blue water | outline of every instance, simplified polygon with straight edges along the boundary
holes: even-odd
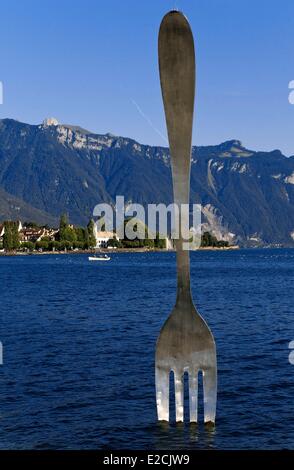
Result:
[[[1,314],[0,337],[4,351],[4,363],[0,368],[0,449],[86,449],[90,448],[191,449],[207,448],[226,449],[269,449],[294,448],[294,366],[289,363],[289,342],[294,339],[293,298],[294,250],[241,250],[228,252],[192,252],[192,281],[194,298],[198,308],[211,327],[217,344],[219,378],[217,421],[215,429],[207,429],[202,425],[161,425],[156,422],[154,382],[154,351],[157,335],[175,300],[175,255],[171,253],[114,254],[109,263],[89,263],[85,255],[0,257],[0,296]]]

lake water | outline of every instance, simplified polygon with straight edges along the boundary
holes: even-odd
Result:
[[[154,379],[154,353],[156,338],[165,319],[171,310],[175,299],[175,253],[159,253],[113,254],[110,263],[89,263],[86,255],[68,255],[0,257],[0,298],[1,312],[0,339],[3,344],[4,362],[0,369],[0,449],[124,449],[207,449],[269,449],[294,448],[294,366],[289,363],[289,342],[294,339],[293,294],[294,266],[294,250],[268,250],[195,252],[191,255],[192,286],[195,303],[213,331],[217,345],[218,363],[218,401],[216,429],[207,429],[202,425],[161,425],[156,422]]]

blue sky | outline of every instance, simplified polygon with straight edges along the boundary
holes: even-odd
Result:
[[[193,142],[198,145],[216,144],[229,139],[240,139],[248,148],[269,150],[279,148],[287,155],[294,155],[294,106],[288,103],[288,83],[294,79],[294,0],[288,0],[104,0],[57,0],[25,0],[6,0],[1,2],[0,55],[0,78],[4,86],[4,102],[0,107],[0,118],[8,117],[35,124],[50,116],[56,117],[60,122],[80,125],[98,133],[110,132],[134,138],[143,143],[165,145],[166,130],[162,105],[157,62],[157,38],[159,25],[163,15],[176,6],[186,14],[193,29],[196,46],[197,78],[196,104]]]

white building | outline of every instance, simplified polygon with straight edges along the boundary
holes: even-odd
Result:
[[[110,239],[116,238],[118,241],[119,239],[115,233],[108,231],[100,231],[94,230],[94,234],[96,239],[96,248],[106,248]]]

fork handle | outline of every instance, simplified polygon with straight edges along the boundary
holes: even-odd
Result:
[[[179,226],[182,227],[184,215],[181,209],[181,204],[189,204],[191,153],[193,117],[195,90],[195,56],[193,35],[189,24],[185,16],[177,11],[169,11],[162,20],[159,33],[158,47],[160,78],[171,157],[174,198],[174,202],[179,206]],[[179,238],[176,242],[177,256],[177,280],[178,284],[177,301],[191,300],[190,279],[190,268],[189,251],[183,249],[183,237],[180,229]]]

